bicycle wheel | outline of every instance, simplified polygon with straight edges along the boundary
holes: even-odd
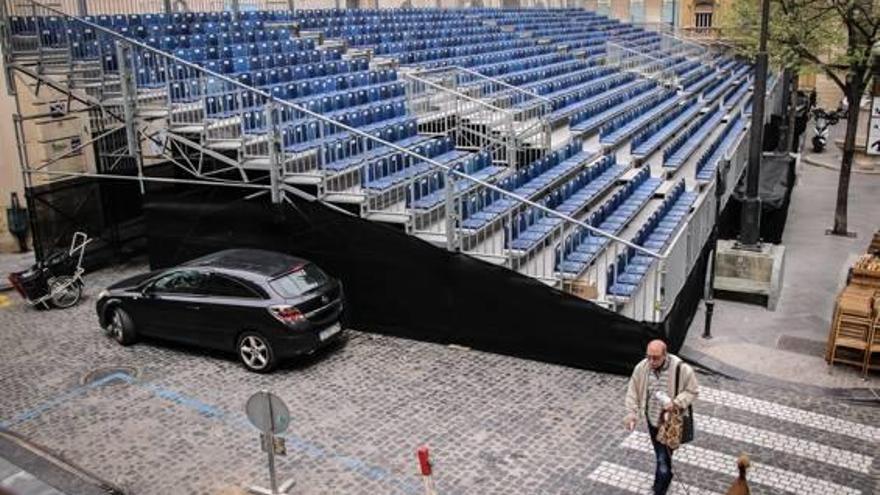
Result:
[[[82,294],[82,284],[77,280],[70,276],[61,276],[49,280],[49,288],[52,295],[51,299],[53,306],[62,309],[72,307],[78,303]]]

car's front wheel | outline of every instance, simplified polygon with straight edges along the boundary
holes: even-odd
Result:
[[[246,332],[239,337],[237,349],[240,360],[247,369],[254,372],[263,373],[271,371],[277,363],[274,353],[267,339],[255,332]]]
[[[136,334],[133,322],[127,312],[120,307],[116,306],[111,308],[105,329],[107,335],[117,341],[120,345],[127,346],[136,342]]]

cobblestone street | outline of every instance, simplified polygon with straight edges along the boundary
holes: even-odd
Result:
[[[644,427],[631,434],[622,430],[622,404],[627,378],[431,344],[350,331],[348,342],[306,361],[294,362],[267,376],[248,373],[233,358],[147,341],[125,349],[102,335],[93,308],[96,294],[109,283],[144,268],[136,265],[87,276],[87,298],[77,307],[64,311],[39,311],[26,307],[17,296],[9,293],[11,304],[0,309],[0,427],[25,437],[132,494],[211,493],[231,485],[267,484],[266,461],[242,408],[249,394],[264,388],[282,397],[290,407],[292,422],[286,436],[289,455],[278,459],[281,479],[295,478],[295,494],[422,494],[414,450],[421,444],[430,445],[440,494],[600,494],[647,493],[653,474],[653,457]],[[676,479],[685,484],[691,494],[724,493],[735,474],[735,456],[744,451],[752,457],[752,493],[842,494],[879,493],[877,454],[880,450],[880,409],[700,374],[701,396],[696,405],[697,440],[675,454]],[[686,492],[675,482],[672,494]]]

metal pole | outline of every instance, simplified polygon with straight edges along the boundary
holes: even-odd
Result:
[[[234,20],[238,21],[239,19],[240,21],[240,0],[231,0],[231,8],[233,15]]]
[[[742,207],[741,230],[739,245],[746,248],[755,248],[759,245],[761,204],[758,193],[762,154],[764,119],[764,113],[768,59],[767,48],[769,13],[769,0],[762,0],[762,12],[759,51],[756,58],[755,77],[752,101],[752,114],[749,147],[749,156],[747,173],[746,196]]]
[[[270,431],[266,433],[267,447],[270,481],[270,488],[273,495],[278,493],[277,480],[275,467],[274,438],[275,422],[271,399],[267,391],[263,391],[268,407],[270,422]]]
[[[171,0],[163,0],[163,8],[165,13],[171,13],[173,10]]]
[[[782,74],[782,95],[781,100],[782,116],[779,134],[779,140],[777,144],[777,151],[787,153],[790,151],[790,147],[788,139],[789,133],[789,117],[796,109],[788,104],[791,103],[792,82],[793,78],[792,76],[793,70],[789,68],[785,68]]]
[[[143,178],[142,156],[140,152],[139,139],[136,126],[136,106],[137,90],[134,79],[132,48],[118,40],[116,43],[120,82],[123,105],[128,153],[137,163],[138,177]],[[140,184],[141,193],[145,194],[145,184],[141,179]]]
[[[447,250],[453,252],[458,250],[456,239],[456,227],[457,219],[456,208],[455,179],[454,175],[447,171],[444,175],[445,187],[445,213],[446,221],[445,225],[446,233],[446,242]]]
[[[725,191],[725,176],[729,167],[729,162],[722,162],[716,170],[715,204],[714,221],[710,241],[712,245],[711,251],[707,266],[708,272],[708,281],[706,291],[706,309],[704,329],[702,337],[705,339],[712,339],[711,326],[714,310],[715,257],[717,253],[718,231],[718,227],[722,198]]]
[[[88,15],[88,11],[87,2],[86,0],[78,0],[77,3],[78,14],[81,16],[85,16]]]
[[[281,138],[279,133],[277,104],[273,101],[269,101],[265,110],[266,119],[269,131],[269,165],[271,202],[278,205],[282,199],[281,197],[280,186],[282,171],[281,148]]]

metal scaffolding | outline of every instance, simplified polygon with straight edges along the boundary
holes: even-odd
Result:
[[[316,63],[337,63],[359,68],[363,91],[376,91],[376,99],[401,118],[396,140],[384,134],[386,126],[359,127],[342,113],[321,110],[321,96],[291,99],[250,81],[237,79],[102,25],[95,16],[155,12],[181,16],[199,10],[231,8],[230,19],[251,8],[292,13],[294,8],[309,8],[307,2],[195,2],[103,2],[62,1],[58,6],[18,0],[3,2],[2,36],[8,82],[17,98],[51,91],[60,106],[53,111],[77,120],[88,132],[86,138],[55,156],[36,161],[25,122],[47,116],[29,115],[20,105],[16,125],[23,176],[28,189],[63,178],[88,178],[134,182],[144,195],[149,184],[193,184],[243,188],[270,195],[272,202],[282,202],[288,193],[322,202],[335,209],[352,204],[364,219],[401,224],[406,230],[446,249],[463,252],[523,273],[563,290],[578,291],[586,284],[596,291],[592,299],[638,320],[662,321],[696,260],[694,246],[702,246],[709,233],[702,220],[684,228],[665,254],[651,251],[575,217],[499,186],[500,180],[518,174],[528,163],[561,153],[551,138],[553,101],[537,93],[458,65],[437,68],[397,67],[395,60],[347,48],[344,42],[300,32],[294,22],[275,21],[278,40],[308,47]],[[661,79],[665,73],[658,60],[640,51],[649,48],[625,37],[608,44],[608,53],[592,62]],[[558,248],[573,236],[600,238],[604,246],[584,272],[573,276],[557,269]],[[613,281],[606,268],[637,254],[652,260],[645,280],[625,299],[606,292]],[[513,225],[525,214],[546,218],[553,226],[535,247],[520,251],[509,246]],[[480,229],[465,227],[464,212],[474,203],[490,197],[508,199],[513,206]],[[366,187],[383,157],[387,167],[409,171],[385,188]],[[666,36],[661,48],[675,56],[699,59],[706,54],[690,44]],[[586,171],[598,167],[603,158],[583,151],[572,152]],[[94,154],[93,163],[83,160],[80,168],[59,167],[67,157],[86,151]],[[543,30],[537,25],[527,28],[546,38],[575,39],[563,29]],[[440,191],[443,196],[415,207],[414,198],[425,189]],[[708,200],[699,206],[694,218],[715,210]],[[472,175],[476,166],[491,167],[492,175]],[[416,119],[412,130],[403,115]]]

